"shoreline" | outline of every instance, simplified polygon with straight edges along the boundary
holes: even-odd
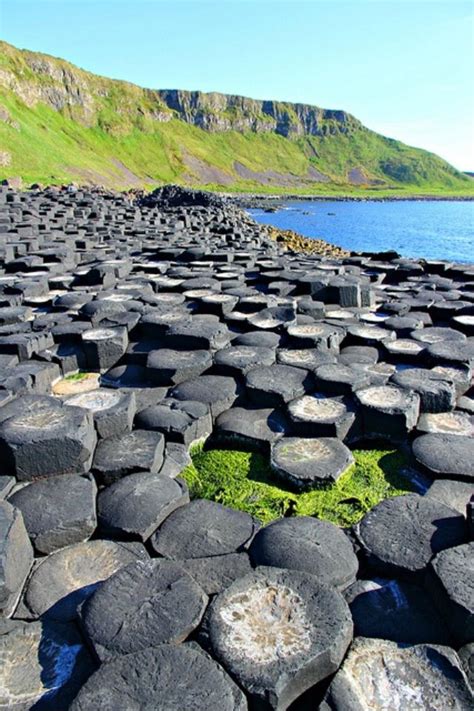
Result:
[[[440,202],[474,202],[474,196],[394,196],[390,197],[374,196],[343,196],[339,195],[331,196],[291,194],[277,195],[272,195],[253,193],[238,195],[234,193],[217,193],[221,196],[231,200],[238,205],[247,209],[259,208],[259,203],[266,204],[273,204],[293,201],[306,202],[429,202],[433,201]]]

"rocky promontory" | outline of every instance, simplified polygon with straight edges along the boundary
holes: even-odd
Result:
[[[465,711],[473,706],[474,560],[474,265],[402,258],[394,254],[349,254],[335,246],[262,228],[228,199],[169,186],[150,194],[127,194],[69,186],[18,192],[0,186],[0,671],[0,707],[14,711],[192,710],[201,711],[258,709],[335,711],[405,709]],[[274,484],[296,493],[333,489],[350,476],[358,450],[389,444],[406,458],[396,475],[411,483],[410,493],[388,497],[363,512],[356,524],[343,528],[313,514],[298,516],[290,509],[270,523],[214,497],[195,498],[185,477],[196,443],[205,448],[248,449],[266,458]]]

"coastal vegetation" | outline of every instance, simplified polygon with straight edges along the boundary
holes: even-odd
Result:
[[[24,186],[32,183],[55,184],[70,182],[98,184],[117,189],[148,188],[171,182],[228,192],[362,197],[435,196],[474,196],[474,180],[435,155],[380,135],[368,129],[348,113],[299,104],[260,101],[218,94],[154,91],[88,73],[65,61],[37,53],[20,50],[0,41],[0,178],[21,177]]]
[[[413,487],[409,479],[400,473],[407,462],[404,453],[391,449],[354,450],[355,464],[334,484],[301,493],[290,491],[277,480],[266,458],[260,454],[236,450],[206,449],[199,445],[191,451],[192,463],[181,473],[189,487],[192,498],[210,499],[232,508],[248,512],[264,523],[288,515],[306,515],[328,520],[343,527],[352,525],[360,520],[368,510],[384,499],[412,491]]]

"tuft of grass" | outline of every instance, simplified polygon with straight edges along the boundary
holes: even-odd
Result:
[[[73,382],[76,381],[80,381],[90,377],[91,374],[86,372],[80,372],[76,373],[70,374],[64,377],[64,380]]]
[[[406,455],[396,450],[354,450],[355,464],[335,484],[299,494],[286,489],[276,478],[268,462],[262,455],[238,450],[205,449],[200,445],[191,451],[192,463],[181,474],[189,486],[191,498],[201,498],[215,501],[232,508],[248,512],[265,524],[277,518],[294,515],[305,515],[327,520],[343,527],[349,526],[359,521],[369,509],[386,498],[403,494],[416,489],[400,472],[407,463]]]

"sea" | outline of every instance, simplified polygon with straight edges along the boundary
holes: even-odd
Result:
[[[371,201],[296,201],[281,202],[276,212],[267,212],[262,209],[248,210],[256,221],[283,229],[293,230],[307,237],[320,238],[349,250],[360,252],[376,252],[395,250],[402,256],[470,263],[474,263],[474,201],[423,200]]]

